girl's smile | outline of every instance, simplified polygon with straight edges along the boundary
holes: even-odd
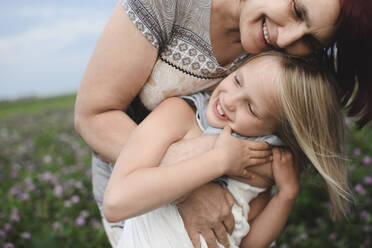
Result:
[[[280,69],[279,62],[276,58],[269,56],[258,57],[248,62],[242,66],[235,72],[226,77],[216,88],[212,94],[207,109],[207,120],[213,127],[222,128],[228,125],[236,132],[244,136],[259,136],[274,133],[277,125],[277,121],[275,117],[276,110],[274,102],[276,97],[276,80],[280,75]]]

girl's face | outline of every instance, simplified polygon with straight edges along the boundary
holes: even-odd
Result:
[[[340,13],[340,0],[241,0],[240,17],[239,23],[242,47],[248,52],[255,54],[271,49],[281,49],[290,54],[299,55],[306,55],[317,49],[327,46],[332,40],[337,28],[336,23],[338,17]]]
[[[275,104],[276,92],[276,79],[280,74],[281,66],[280,68],[279,59],[271,56],[264,56],[256,58],[244,65],[224,79],[220,83],[213,92],[210,99],[207,110],[207,120],[213,127],[222,128],[228,124],[236,133],[245,136],[260,136],[274,133],[276,129],[278,122],[274,114],[278,112]]]

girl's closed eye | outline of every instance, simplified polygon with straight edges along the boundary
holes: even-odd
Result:
[[[258,117],[254,111],[253,112],[252,105],[248,102],[247,101],[247,106],[249,111],[254,117],[258,118]]]
[[[234,76],[234,80],[236,85],[240,87],[242,86],[240,81],[239,80],[237,76]]]

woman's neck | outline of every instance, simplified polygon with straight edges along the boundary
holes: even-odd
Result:
[[[220,65],[224,66],[230,63],[235,59],[245,54],[240,41],[239,21],[240,13],[240,0],[212,0],[212,7],[210,21],[210,37],[213,50],[215,56]]]

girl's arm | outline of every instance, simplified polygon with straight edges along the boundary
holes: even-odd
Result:
[[[195,114],[186,102],[179,98],[171,98],[166,100],[147,117],[133,132],[118,159],[107,187],[104,200],[104,211],[107,218],[111,221],[128,218],[148,211],[173,201],[190,191],[226,173],[241,173],[246,164],[258,161],[257,154],[270,152],[255,151],[251,152],[247,149],[239,149],[240,140],[235,138],[227,144],[222,144],[222,138],[218,138],[213,149],[194,157],[166,166],[159,167],[161,161],[170,144],[192,134],[200,135],[200,131],[195,119]],[[227,146],[234,146],[233,150],[226,149]],[[221,137],[228,135],[225,131]],[[230,155],[233,151],[234,156]]]
[[[273,173],[276,184],[278,188],[278,192],[270,201],[264,209],[251,223],[251,228],[246,237],[242,240],[241,247],[245,248],[252,247],[258,248],[263,247],[267,247],[276,239],[283,229],[289,216],[290,212],[299,192],[299,172],[298,167],[294,164],[292,156],[290,152],[280,148],[273,148],[273,154],[274,158],[273,165]]]
[[[120,154],[113,171],[106,189],[104,200],[104,211],[105,215],[110,222],[127,218],[137,215],[175,200],[187,192],[223,174],[223,170],[219,169],[222,166],[215,167],[214,165],[219,163],[218,154],[214,152],[206,152],[197,159],[190,159],[173,166],[166,166],[158,167],[162,159],[170,144],[182,139],[196,125],[195,114],[185,101],[179,98],[169,98],[162,102],[133,132],[128,140],[126,145]]]

